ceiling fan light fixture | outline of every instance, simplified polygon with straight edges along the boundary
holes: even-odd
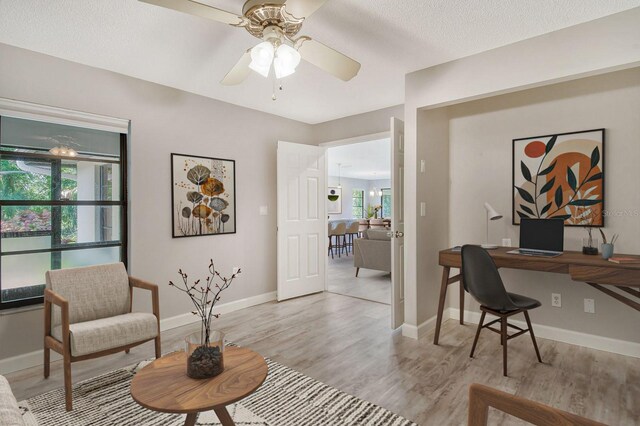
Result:
[[[301,56],[297,50],[286,44],[281,44],[277,49],[275,53],[274,66],[275,76],[279,79],[285,77],[294,73],[301,60]]]
[[[274,48],[273,44],[269,41],[265,41],[255,46],[251,51],[251,57],[252,61],[249,65],[250,68],[265,77],[268,77],[271,66],[274,56]]]

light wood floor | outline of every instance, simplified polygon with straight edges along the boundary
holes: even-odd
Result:
[[[336,254],[332,260],[329,256],[327,276],[328,274],[328,290],[333,293],[356,297],[389,305],[391,300],[391,274],[384,272],[369,269],[361,268],[358,277],[355,277],[355,271],[353,254],[349,252],[349,256],[342,255],[340,258]]]
[[[402,337],[400,333],[389,330],[389,306],[329,293],[323,293],[279,303],[269,303],[224,315],[218,320],[217,327],[225,331],[229,340],[251,348],[270,358],[344,391],[377,404],[424,425],[466,425],[468,385],[473,382],[482,383],[613,425],[631,425],[640,423],[640,363],[637,359],[542,339],[538,340],[544,364],[537,364],[528,335],[509,341],[509,378],[504,378],[501,373],[501,352],[497,334],[488,332],[482,334],[474,360],[468,356],[475,328],[471,325],[461,326],[452,320],[444,323],[440,346],[432,345],[432,333],[417,341]],[[49,379],[43,380],[41,368],[27,369],[8,376],[18,399],[24,399],[63,385],[61,362],[55,362]],[[128,355],[122,353],[95,360],[80,362],[73,365],[73,379],[77,381],[153,356],[153,344],[146,344],[132,350]],[[182,337],[198,327],[186,326],[163,333],[163,352],[182,347]],[[491,412],[491,424],[520,424]]]

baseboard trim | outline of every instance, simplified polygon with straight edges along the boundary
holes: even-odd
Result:
[[[594,349],[622,355],[640,358],[640,343],[626,341],[590,334],[568,330],[550,326],[532,323],[536,337],[544,338],[556,341]],[[464,310],[464,320],[470,323],[478,324],[480,320],[480,312]],[[459,308],[449,308],[445,314],[444,318],[459,318]],[[524,329],[527,326],[525,321],[513,320],[508,321]],[[486,322],[496,318],[488,314]]]
[[[417,326],[405,323],[403,323],[402,328],[402,335],[409,338],[418,339],[427,334],[435,328],[437,316],[433,316]],[[443,319],[448,319],[452,317],[449,312],[450,308],[446,308],[443,314]]]
[[[40,366],[43,364],[43,350],[37,350],[35,351],[18,355],[0,360],[0,374],[6,374],[33,367]],[[276,300],[276,292],[270,292],[222,304],[213,309],[215,314],[225,314],[242,309]],[[167,318],[161,319],[160,324],[161,332],[182,326],[198,322],[199,318],[190,313],[186,313]],[[52,351],[50,360],[54,361],[62,359],[60,355]]]
[[[275,291],[226,303],[220,305],[214,308],[214,314],[225,314],[249,307],[273,301],[275,301],[277,293]],[[183,326],[199,322],[199,318],[191,313],[186,313],[160,320],[160,327],[161,331],[164,331]]]

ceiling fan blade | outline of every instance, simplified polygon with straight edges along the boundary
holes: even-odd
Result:
[[[139,0],[139,1],[194,15],[216,21],[231,25],[242,26],[246,24],[246,18],[237,15],[226,11],[191,0]]]
[[[285,11],[294,17],[300,19],[309,17],[311,15],[324,4],[328,0],[286,0],[285,7]]]
[[[222,84],[227,85],[236,85],[242,83],[246,79],[250,72],[249,64],[251,63],[251,49],[248,49],[243,55],[230,71],[229,71],[221,82]]]
[[[357,75],[361,67],[360,63],[341,53],[323,44],[308,37],[304,36],[299,39],[296,43],[296,47],[303,59],[331,74],[345,81],[348,81]]]

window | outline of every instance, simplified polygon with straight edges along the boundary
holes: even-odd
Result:
[[[0,309],[39,303],[43,300],[46,270],[124,261],[127,257],[126,231],[127,227],[126,183],[126,134],[3,116],[0,124]],[[54,155],[49,150],[62,147],[71,148],[77,152],[77,157]]]
[[[352,214],[354,218],[364,218],[364,190],[358,189],[352,189]]]
[[[386,218],[390,218],[392,214],[392,209],[391,188],[382,188],[381,202],[380,203],[382,207],[381,213],[381,217]]]

